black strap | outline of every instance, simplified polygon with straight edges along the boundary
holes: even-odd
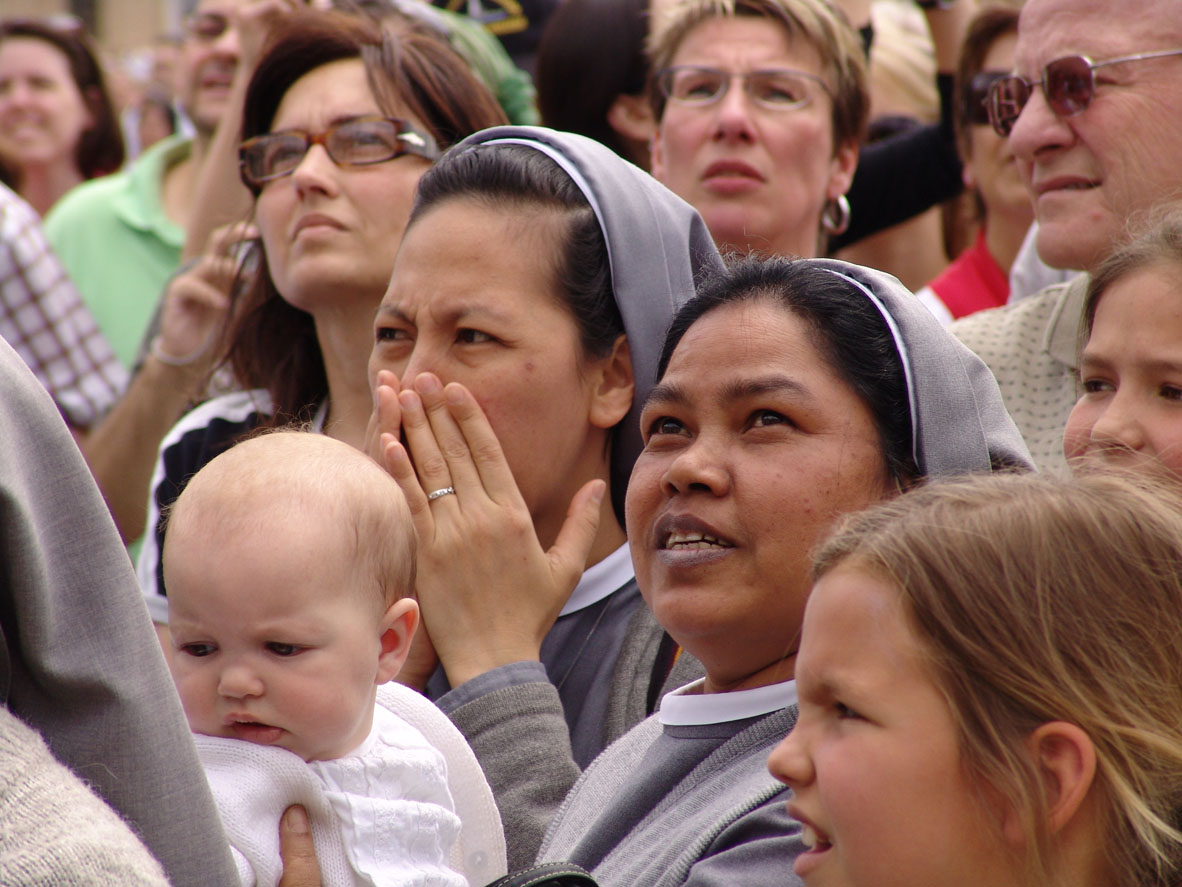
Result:
[[[488,887],[598,887],[597,883],[587,871],[575,864],[563,862],[553,862],[539,865],[507,875],[485,886]]]
[[[646,696],[646,715],[651,714],[655,711],[663,693],[664,685],[670,674],[680,651],[677,643],[667,632],[662,634],[657,653],[655,658]]]

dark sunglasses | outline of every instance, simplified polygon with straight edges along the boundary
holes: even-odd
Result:
[[[332,161],[342,167],[371,165],[391,160],[406,154],[414,154],[432,161],[438,157],[440,151],[431,135],[420,132],[405,120],[373,116],[355,118],[338,123],[319,133],[291,130],[260,135],[244,141],[239,148],[240,175],[247,187],[257,192],[264,183],[292,174],[314,144],[322,145]]]
[[[1080,114],[1089,106],[1095,95],[1096,86],[1093,72],[1095,68],[1117,64],[1182,55],[1182,48],[1117,57],[1096,62],[1084,56],[1072,56],[1056,59],[1047,64],[1040,80],[1032,82],[1018,76],[1007,76],[996,82],[990,90],[987,105],[990,122],[996,132],[1003,137],[1008,136],[1036,86],[1042,86],[1048,106],[1059,117],[1068,117]]]
[[[994,83],[1009,76],[1009,72],[994,70],[982,70],[972,77],[965,87],[962,97],[962,110],[963,118],[968,125],[990,125],[991,122],[987,106],[990,91]]]

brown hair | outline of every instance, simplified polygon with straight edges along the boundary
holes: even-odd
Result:
[[[0,44],[10,38],[24,38],[40,40],[58,50],[67,60],[73,81],[94,122],[80,136],[74,152],[76,166],[83,177],[89,179],[116,172],[123,164],[125,153],[120,124],[96,53],[82,27],[59,26],[49,19],[15,19],[0,20]]]
[[[391,113],[398,102],[425,125],[441,149],[480,129],[506,122],[503,113],[490,93],[455,52],[435,34],[408,21],[379,24],[362,17],[336,12],[301,10],[286,17],[284,27],[269,44],[252,77],[244,100],[243,139],[268,132],[279,104],[290,87],[304,74],[336,60],[361,58],[374,96],[384,113]],[[270,393],[274,412],[268,426],[307,420],[329,391],[312,316],[288,304],[276,290],[261,249],[259,267],[241,298],[227,332],[226,357],[239,383],[248,388],[264,388]],[[391,258],[399,244],[390,244]]]
[[[689,33],[702,22],[715,18],[744,16],[765,18],[783,28],[791,39],[800,39],[819,54],[833,98],[832,122],[834,151],[846,144],[861,144],[866,135],[869,113],[868,70],[861,39],[841,11],[826,0],[677,0],[654,19],[649,40],[649,55],[653,74],[671,65],[678,48]],[[650,94],[656,119],[660,122],[667,102],[658,89],[651,89]]]
[[[1089,279],[1085,299],[1084,312],[1085,330],[1090,338],[1099,301],[1110,286],[1123,277],[1153,265],[1162,264],[1182,266],[1182,203],[1171,203],[1134,220],[1131,226],[1133,232],[1127,241],[1102,262]]]
[[[969,101],[969,87],[973,78],[984,70],[985,59],[994,43],[1004,36],[1017,32],[1019,13],[1018,9],[1007,7],[989,7],[978,13],[970,22],[963,41],[955,75],[955,107],[954,124],[962,157],[968,157],[971,151],[969,136],[971,129]]]
[[[870,571],[899,589],[907,616],[958,728],[963,762],[971,778],[1000,792],[1023,817],[1032,883],[1042,883],[1051,857],[1043,780],[1022,742],[1039,724],[1060,719],[1083,728],[1095,747],[1097,803],[1106,837],[1103,850],[1121,887],[1177,885],[1182,874],[1182,660],[1177,643],[1182,634],[1182,497],[1177,489],[1143,477],[1094,474],[1069,480],[1017,474],[967,478],[932,484],[848,519],[815,556],[816,576],[843,564]]]

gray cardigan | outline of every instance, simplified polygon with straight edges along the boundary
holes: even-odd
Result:
[[[544,833],[568,792],[582,773],[572,754],[570,737],[558,692],[538,666],[538,680],[514,684],[479,697],[447,713],[471,745],[487,776],[500,810],[505,831],[509,872],[526,867],[533,863]],[[653,687],[653,670],[664,631],[643,603],[635,610],[612,678],[611,707],[603,730],[606,745],[648,717],[648,698],[679,687],[704,675],[700,662],[684,651],[659,689]]]
[[[168,887],[159,864],[120,817],[81,782],[74,773],[54,759],[38,734],[0,706],[0,833],[3,845],[0,855],[0,883],[10,887],[95,887],[117,884],[126,887]]]
[[[638,725],[596,759],[570,793],[545,836],[538,860],[571,860],[589,869],[602,887],[674,887],[685,884],[715,884],[725,880],[746,885],[781,885],[798,883],[791,874],[792,857],[802,849],[798,830],[789,826],[781,806],[786,789],[769,775],[766,762],[771,749],[794,727],[797,711],[794,705],[756,719],[719,744],[659,799],[644,791],[645,755],[663,733],[657,714]],[[584,843],[590,822],[610,834],[617,823],[629,831],[612,847],[596,846],[590,852]],[[763,814],[764,825],[744,827],[744,821],[757,819]],[[775,807],[778,818],[764,814],[767,807]]]

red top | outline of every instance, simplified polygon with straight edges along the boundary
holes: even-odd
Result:
[[[980,230],[973,244],[968,248],[937,277],[929,285],[956,319],[978,311],[1003,305],[1007,302],[1009,291],[1008,277],[989,252],[984,239],[984,233]]]

